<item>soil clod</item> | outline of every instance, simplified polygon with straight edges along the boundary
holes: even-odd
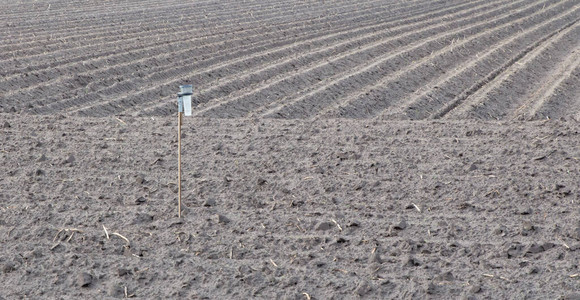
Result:
[[[93,281],[93,277],[91,274],[84,272],[82,272],[78,275],[77,280],[77,285],[80,287],[87,287],[91,285]]]
[[[407,227],[407,222],[405,218],[403,217],[396,223],[392,225],[392,228],[396,230],[405,230]]]
[[[379,252],[376,248],[370,255],[368,259],[368,263],[371,264],[373,263],[382,264],[383,261]]]
[[[421,262],[416,258],[412,256],[408,256],[403,265],[405,267],[417,267],[421,265]]]
[[[2,267],[2,272],[5,273],[9,273],[15,270],[16,270],[16,264],[13,262],[6,262]]]
[[[134,202],[136,205],[140,205],[146,203],[147,199],[146,201],[146,198],[141,196],[134,200]]]
[[[372,291],[372,287],[368,282],[364,281],[359,283],[355,290],[355,294],[361,297],[363,297]]]
[[[474,285],[469,289],[469,293],[472,294],[476,294],[481,292],[482,290],[482,289],[481,285]]]
[[[216,214],[212,216],[212,220],[217,223],[223,224],[227,224],[231,222],[230,219],[223,215],[219,214]]]
[[[522,230],[521,234],[524,236],[526,236],[532,233],[536,230],[536,228],[533,224],[532,222],[528,221],[524,221],[522,225]]]
[[[64,158],[63,164],[68,165],[70,165],[74,163],[75,161],[75,156],[71,154],[69,154],[65,160]]]
[[[216,202],[215,199],[209,198],[211,199],[206,199],[203,204],[204,207],[211,207],[216,206]]]
[[[318,223],[315,228],[316,230],[323,231],[329,230],[335,226],[333,223],[324,221],[319,223]]]

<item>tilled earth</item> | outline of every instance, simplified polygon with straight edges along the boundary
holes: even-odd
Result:
[[[65,116],[27,116],[0,113],[0,278],[2,299],[45,298],[239,299],[446,298],[493,298],[579,299],[580,225],[579,219],[580,127],[576,119],[524,122],[321,120],[317,121],[185,118],[183,128],[183,217],[177,219],[177,138],[175,117],[128,117],[84,118]]]
[[[166,299],[382,299],[395,298],[580,299],[580,3],[576,0],[430,0],[298,1],[264,0],[227,1],[129,0],[6,1],[0,1],[0,279],[0,299],[94,299],[117,298]],[[193,84],[193,117],[183,120],[183,204],[182,219],[177,214],[177,126],[175,94],[181,84]]]
[[[338,118],[396,120],[457,120],[472,119],[493,121],[558,119],[573,116],[580,120],[580,3],[576,0],[415,0],[411,1],[377,0],[290,1],[276,0],[219,1],[141,0],[110,1],[106,0],[39,0],[27,5],[12,1],[0,1],[0,112],[40,115],[103,116],[129,115],[166,117],[176,115],[175,94],[179,85],[194,84],[194,115],[202,117],[301,119]]]

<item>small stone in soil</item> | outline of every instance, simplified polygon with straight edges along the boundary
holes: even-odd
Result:
[[[569,234],[569,236],[575,239],[580,240],[580,227],[576,227],[576,228],[571,230]]]
[[[267,182],[266,180],[262,178],[258,178],[257,182],[258,186],[262,186],[266,184]]]
[[[528,249],[526,253],[533,254],[535,254],[540,253],[544,251],[544,248],[541,246],[536,244],[532,244]]]
[[[573,244],[569,246],[571,248],[568,250],[572,251],[576,251],[580,249],[580,243],[576,243],[574,244]]]
[[[503,225],[498,225],[493,231],[493,233],[497,235],[501,235],[503,236],[507,234],[507,227]]]

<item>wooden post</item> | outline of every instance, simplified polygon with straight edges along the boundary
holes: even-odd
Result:
[[[178,112],[178,217],[181,218],[181,167],[181,134],[182,116],[182,112]]]
[[[181,205],[182,201],[181,190],[181,174],[182,176],[181,167],[181,135],[182,117],[185,112],[185,116],[191,116],[191,99],[193,91],[192,85],[180,85],[180,91],[178,94],[178,184],[178,217],[181,218]]]

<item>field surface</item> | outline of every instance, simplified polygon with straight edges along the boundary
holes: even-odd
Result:
[[[127,298],[152,299],[390,299],[461,298],[470,299],[580,299],[580,0],[512,1],[277,0],[203,1],[70,0],[0,1],[0,283],[0,299],[51,298],[76,299]],[[194,84],[194,112],[183,122],[183,218],[177,218],[177,93],[179,84]]]
[[[264,0],[260,1],[196,1],[186,4],[176,1],[37,1],[31,4],[4,1],[0,18],[0,75],[1,109],[6,112],[92,116],[131,115],[170,115],[175,109],[176,86],[189,82],[196,85],[197,116],[230,118],[253,117],[302,119],[342,117],[360,119],[474,119],[497,120],[552,118],[578,114],[580,110],[580,2],[573,1],[287,1]]]

